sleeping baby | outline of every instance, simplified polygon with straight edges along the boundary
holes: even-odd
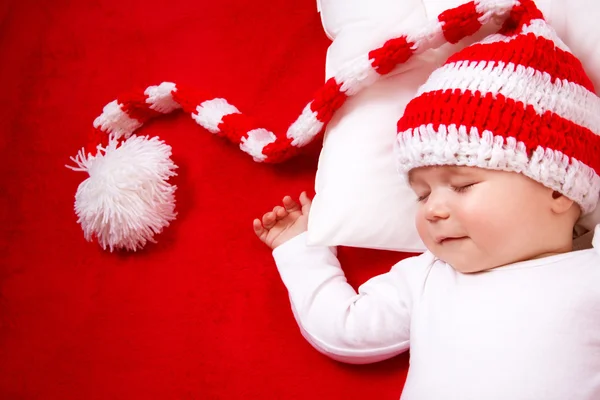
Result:
[[[502,31],[456,53],[425,82],[400,118],[394,150],[400,175],[412,189],[419,206],[414,223],[427,250],[424,254],[402,260],[383,275],[375,276],[356,290],[347,283],[334,248],[306,245],[307,222],[311,201],[304,192],[297,201],[286,195],[282,204],[253,222],[255,234],[270,248],[290,298],[292,309],[304,337],[319,351],[341,362],[370,363],[390,358],[411,348],[410,367],[401,399],[432,400],[600,399],[600,232],[597,227],[592,249],[573,250],[573,228],[579,219],[595,210],[600,192],[600,101],[580,62],[545,22],[533,3],[523,0],[513,23],[504,24]]]

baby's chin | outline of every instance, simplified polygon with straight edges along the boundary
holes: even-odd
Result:
[[[470,238],[465,238],[459,242],[436,244],[429,249],[435,256],[448,264],[458,272],[466,274],[481,272],[495,268],[499,266],[492,263],[490,259],[481,254],[475,249]]]
[[[487,271],[495,268],[498,266],[490,265],[483,265],[471,262],[465,262],[457,261],[453,263],[451,262],[447,262],[454,270],[463,274],[472,274]]]

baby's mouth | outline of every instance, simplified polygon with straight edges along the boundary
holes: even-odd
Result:
[[[440,238],[437,242],[440,244],[446,244],[460,241],[461,240],[468,238],[469,237],[464,236],[462,237],[444,237]]]

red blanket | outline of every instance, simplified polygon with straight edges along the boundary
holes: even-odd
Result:
[[[46,2],[27,0],[0,3],[0,75],[2,94],[0,147],[1,151],[0,348],[0,399],[398,399],[408,364],[406,355],[374,365],[354,366],[334,362],[310,347],[300,335],[269,250],[254,237],[251,220],[274,206],[286,193],[296,196],[304,189],[312,190],[320,144],[316,143],[299,157],[280,165],[261,165],[232,145],[197,126],[188,115],[177,113],[145,126],[140,133],[160,136],[173,146],[173,159],[180,167],[176,176],[178,220],[140,253],[104,252],[97,244],[85,242],[73,210],[74,192],[86,175],[63,167],[85,142],[92,123],[104,106],[124,91],[170,81],[189,84],[215,97],[223,96],[248,115],[252,115],[274,130],[283,130],[293,121],[324,80],[324,61],[329,40],[324,35],[314,0],[212,1],[99,0]],[[339,251],[349,279],[355,285],[387,269],[401,257],[393,253],[344,248]]]

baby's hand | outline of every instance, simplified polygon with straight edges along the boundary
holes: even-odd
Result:
[[[283,197],[283,206],[276,206],[273,210],[263,215],[262,220],[256,218],[253,222],[254,231],[260,240],[273,249],[289,240],[307,230],[307,224],[311,201],[308,197],[305,192],[302,192],[299,199],[301,204],[296,203],[290,196]]]

